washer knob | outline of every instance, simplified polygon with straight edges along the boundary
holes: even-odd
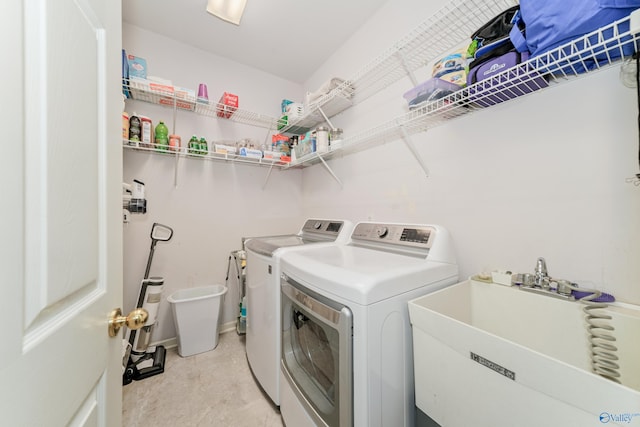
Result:
[[[376,234],[377,234],[379,238],[383,238],[388,235],[388,228],[383,226],[376,229]]]
[[[321,228],[322,224],[322,222],[319,222],[319,221],[315,223],[314,226],[315,229],[318,230]]]

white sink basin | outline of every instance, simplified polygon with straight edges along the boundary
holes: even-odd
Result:
[[[640,306],[609,306],[608,313],[614,317],[610,322],[615,328],[622,385],[591,373],[588,342],[582,303],[562,300],[523,291],[515,287],[472,281],[466,281],[408,302],[413,332],[416,397],[416,406],[444,427],[486,427],[565,426],[640,425]]]

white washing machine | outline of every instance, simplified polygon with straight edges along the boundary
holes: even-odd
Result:
[[[310,246],[347,243],[354,224],[345,220],[308,219],[297,234],[259,237],[246,240],[245,245],[247,257],[246,290],[247,315],[246,334],[246,353],[249,364],[254,375],[264,390],[276,405],[280,405],[280,314],[280,268],[279,261],[282,254],[304,246]]]
[[[281,258],[282,326],[281,380],[280,411],[286,426],[338,426],[343,427],[414,426],[415,410],[411,327],[408,312],[407,301],[458,282],[458,268],[450,236],[444,228],[436,225],[385,224],[367,222],[356,225],[348,244],[318,247],[306,247],[294,252],[284,253]]]

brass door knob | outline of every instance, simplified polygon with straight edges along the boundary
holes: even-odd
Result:
[[[109,317],[108,328],[110,337],[115,337],[124,323],[129,329],[134,330],[140,329],[146,322],[149,316],[147,310],[141,308],[137,308],[131,311],[128,316],[122,316],[122,312],[120,308],[116,308],[110,313]]]

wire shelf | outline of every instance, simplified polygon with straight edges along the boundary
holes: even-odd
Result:
[[[334,89],[322,96],[307,107],[306,116],[282,129],[287,133],[295,133],[300,130],[310,130],[326,120],[319,111],[321,109],[329,118],[363,101],[451,50],[465,40],[469,40],[471,34],[499,13],[517,4],[516,0],[456,0],[441,9],[361,69],[353,76]]]
[[[634,53],[639,45],[639,34],[633,34],[628,30],[630,17],[626,17],[541,55],[526,61],[458,91],[431,102],[426,102],[387,122],[343,140],[340,149],[307,158],[300,159],[285,168],[289,168],[315,164],[322,158],[327,159],[339,154],[353,152],[402,138],[405,134],[409,135],[425,131],[456,118],[536,91],[584,76],[603,69],[620,62]],[[398,43],[406,46],[407,41]]]
[[[299,119],[293,120],[287,125],[282,128],[279,132],[296,135],[303,134],[312,129],[316,128],[318,124],[323,123],[325,120],[323,113],[328,117],[334,116],[345,110],[353,105],[350,95],[337,94],[330,103],[320,104],[321,100],[315,102],[307,109],[309,112]],[[322,108],[322,112],[320,111],[320,107]]]
[[[248,158],[236,155],[212,153],[205,155],[196,155],[179,152],[171,155],[200,157],[212,160],[235,161],[285,169],[306,167],[336,156],[359,151],[430,129],[461,116],[583,76],[610,66],[633,54],[637,49],[639,36],[628,31],[630,18],[626,17],[537,57],[432,102],[426,102],[378,126],[363,131],[343,140],[340,148],[324,153],[312,153],[290,163],[268,159]],[[431,62],[467,40],[474,31],[499,13],[518,3],[514,0],[454,0],[366,65],[355,75],[309,105],[306,115],[279,129],[281,133],[301,134],[348,108],[365,100],[407,75]],[[129,90],[133,99],[160,105],[177,110],[190,111],[204,116],[220,118],[220,112],[230,112],[227,106],[215,102],[206,104],[179,92],[131,85],[122,87]],[[220,119],[276,130],[281,123],[279,119],[235,108],[232,114]],[[153,148],[145,150],[159,152]]]
[[[232,108],[221,103],[213,102],[206,103],[199,101],[194,98],[174,90],[170,87],[160,85],[156,86],[151,85],[143,86],[138,85],[132,80],[129,85],[123,85],[123,90],[128,90],[131,95],[131,99],[145,102],[179,110],[194,112],[203,116],[218,118],[235,122],[268,129],[277,129],[278,119],[267,115],[256,113],[238,108]]]
[[[224,162],[229,162],[247,164],[256,166],[284,168],[289,163],[278,159],[262,158],[243,156],[237,154],[225,153],[218,153],[210,150],[207,154],[189,153],[186,146],[175,149],[165,146],[154,144],[148,144],[142,147],[138,142],[123,139],[123,148],[135,151],[144,152],[173,157],[184,157],[205,160]]]

